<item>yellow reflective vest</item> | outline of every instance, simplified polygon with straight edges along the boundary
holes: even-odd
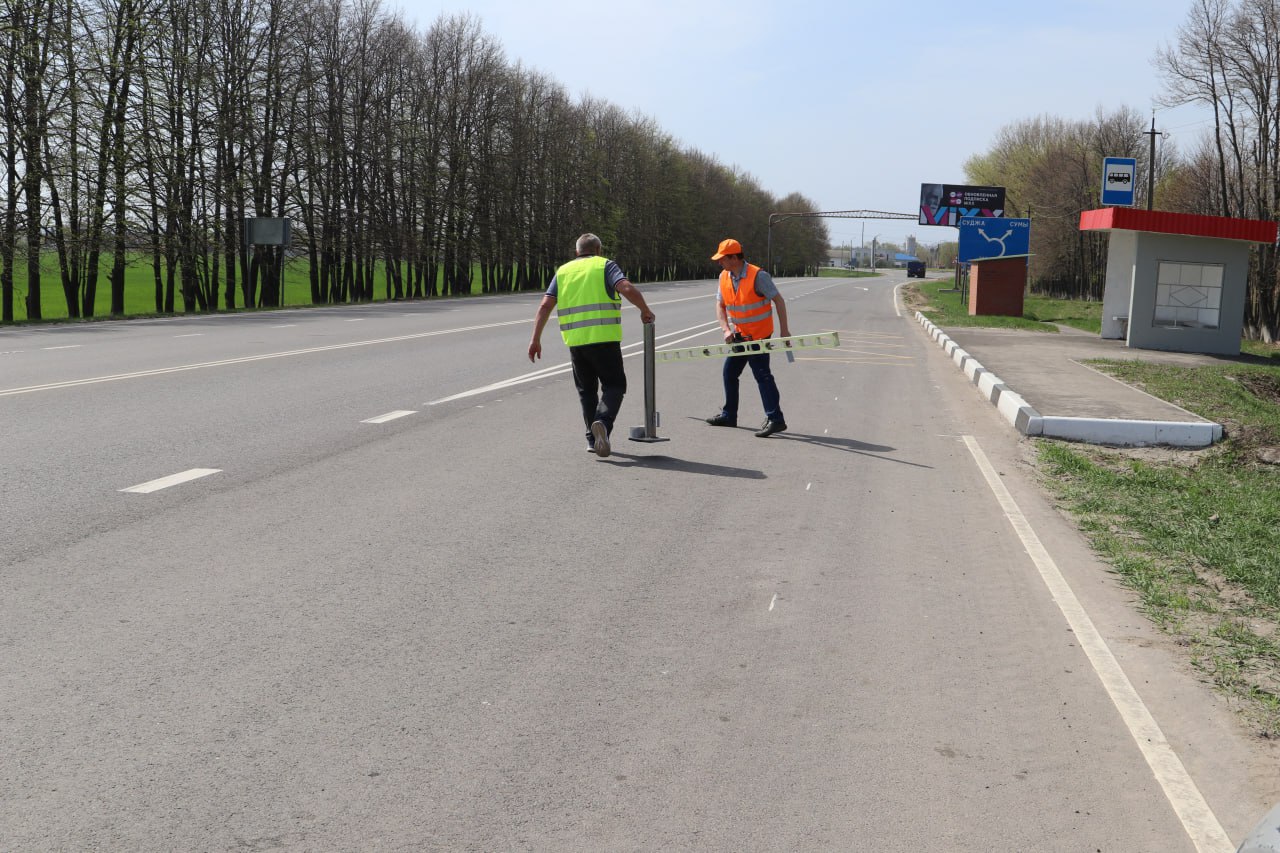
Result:
[[[621,313],[621,297],[615,293],[611,299],[606,286],[605,267],[608,259],[598,256],[582,256],[561,266],[556,273],[557,288],[556,295],[559,327],[566,346],[572,347],[602,342],[622,341]]]

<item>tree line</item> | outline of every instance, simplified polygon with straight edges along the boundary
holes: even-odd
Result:
[[[1153,57],[1165,84],[1159,101],[1166,106],[1202,104],[1211,112],[1210,128],[1184,153],[1166,139],[1158,148],[1152,165],[1146,117],[1131,108],[1099,113],[1089,121],[1070,121],[1047,115],[1019,121],[1002,129],[990,149],[966,162],[966,177],[973,182],[1007,186],[1010,213],[1032,217],[1032,288],[1048,295],[1100,299],[1105,280],[1105,236],[1078,232],[1079,212],[1100,206],[1102,156],[1135,157],[1140,177],[1155,170],[1154,208],[1161,210],[1273,221],[1280,210],[1280,0],[1193,0],[1173,40]],[[1258,245],[1251,254],[1245,317],[1245,335],[1269,342],[1280,341],[1280,273],[1275,245]],[[1137,204],[1146,207],[1146,181],[1140,181]]]
[[[294,224],[290,258],[305,259],[314,304],[470,293],[476,275],[484,292],[542,289],[583,231],[595,231],[635,281],[707,277],[714,245],[734,235],[762,260],[770,212],[815,212],[814,204],[797,193],[776,199],[749,174],[676,141],[653,120],[592,96],[575,99],[549,76],[510,61],[472,15],[442,16],[422,30],[368,0],[0,0],[0,169],[0,322],[14,321],[14,298],[23,298],[28,319],[42,318],[43,284],[56,280],[71,317],[93,316],[99,285],[109,288],[111,315],[124,314],[126,264],[143,265],[154,284],[154,312],[208,311],[280,304],[280,251],[245,244],[244,221],[251,217],[287,217]],[[799,275],[826,257],[827,230],[818,219],[803,219],[774,230],[773,263],[778,275]]]

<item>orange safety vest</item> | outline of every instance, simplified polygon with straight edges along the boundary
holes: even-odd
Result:
[[[760,268],[752,264],[746,264],[746,273],[739,282],[736,294],[733,285],[732,276],[728,270],[722,270],[719,282],[721,296],[728,318],[741,334],[752,340],[763,340],[769,338],[773,331],[773,315],[772,300],[760,297],[755,288],[755,280]]]

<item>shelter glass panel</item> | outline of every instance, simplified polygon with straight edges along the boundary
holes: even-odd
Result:
[[[1217,329],[1222,297],[1223,265],[1165,261],[1160,261],[1158,267],[1156,302],[1152,325],[1167,327],[1181,327]]]

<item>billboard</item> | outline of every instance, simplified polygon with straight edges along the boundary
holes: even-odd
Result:
[[[956,226],[961,217],[1003,217],[1005,207],[1005,187],[938,184],[922,184],[918,224]]]

